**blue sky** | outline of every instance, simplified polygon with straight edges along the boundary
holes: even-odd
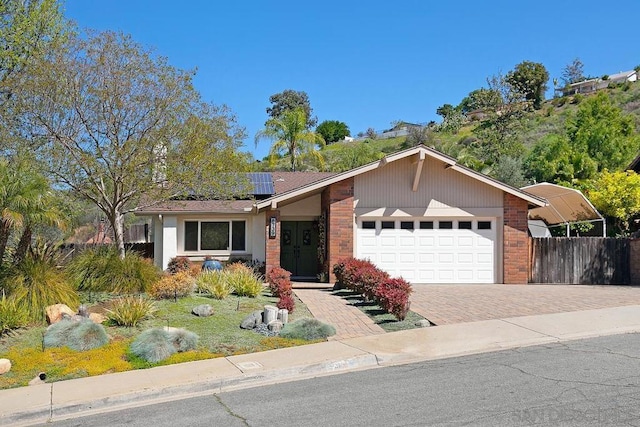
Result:
[[[380,1],[327,0],[312,2],[297,1],[145,0],[65,0],[65,15],[83,28],[118,30],[131,34],[136,41],[167,57],[172,65],[185,69],[197,69],[195,84],[206,101],[230,106],[248,133],[244,148],[260,160],[268,151],[268,142],[263,141],[255,149],[253,137],[264,124],[270,95],[289,89],[306,91],[318,120],[338,120],[346,122],[353,135],[370,127],[379,130],[387,129],[392,121],[426,122],[440,119],[434,112],[443,103],[457,104],[471,91],[486,85],[486,77],[501,72],[506,73],[524,59],[543,63],[552,77],[560,78],[563,68],[578,56],[584,64],[585,74],[595,76],[629,70],[640,64],[640,48],[637,30],[637,13],[631,3],[616,7],[605,2],[589,0],[578,2],[558,0],[518,1]]]

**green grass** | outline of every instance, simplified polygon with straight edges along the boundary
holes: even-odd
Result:
[[[362,296],[354,292],[347,290],[333,291],[333,294],[346,300],[352,305],[356,307],[366,314],[378,325],[386,332],[392,332],[417,328],[416,322],[425,319],[416,313],[409,311],[404,321],[398,321],[394,315],[387,313],[378,305],[373,302],[368,302],[364,301]]]

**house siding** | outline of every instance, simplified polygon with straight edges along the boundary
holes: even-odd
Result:
[[[529,253],[528,248],[528,205],[526,201],[510,194],[504,193],[504,218],[503,223],[504,243],[503,248],[504,264],[503,279],[505,284],[526,284],[528,280]]]
[[[411,191],[416,171],[415,156],[393,162],[373,171],[354,177],[354,191],[355,205],[358,210],[387,208],[391,211],[402,208],[421,211],[420,216],[442,216],[455,207],[461,215],[465,209],[501,209],[503,205],[502,191],[453,170],[445,169],[446,164],[436,159],[427,157],[424,163],[417,192]]]
[[[327,215],[327,227],[326,236],[327,240],[326,244],[327,248],[327,266],[329,273],[329,281],[334,283],[336,279],[332,269],[334,264],[339,260],[343,258],[354,256],[354,178],[349,178],[331,185],[324,190],[321,196],[321,203],[322,209]]]

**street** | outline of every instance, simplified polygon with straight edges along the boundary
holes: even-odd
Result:
[[[531,425],[577,426],[586,425],[621,425],[640,426],[640,334],[626,334],[419,363],[401,366],[369,370],[193,398],[46,424],[56,426],[191,426],[419,426],[452,425],[508,426]]]

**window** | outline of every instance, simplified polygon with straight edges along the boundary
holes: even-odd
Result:
[[[490,230],[491,228],[491,221],[478,221],[478,225],[477,226],[478,230]]]
[[[363,221],[362,224],[362,229],[375,229],[375,221]]]
[[[451,229],[453,228],[453,224],[452,221],[439,221],[438,226],[439,229]]]
[[[402,221],[401,223],[401,227],[399,228],[406,230],[413,230],[414,228],[414,222],[412,221]]]
[[[420,224],[420,229],[431,229],[435,228],[432,226],[434,225],[433,221],[421,221]]]
[[[184,251],[246,251],[246,221],[185,221],[184,234]]]
[[[384,229],[394,229],[395,227],[395,221],[382,221],[381,224],[381,228]]]
[[[459,221],[458,224],[458,228],[461,229],[465,229],[469,230],[472,229],[472,222],[470,221]]]

